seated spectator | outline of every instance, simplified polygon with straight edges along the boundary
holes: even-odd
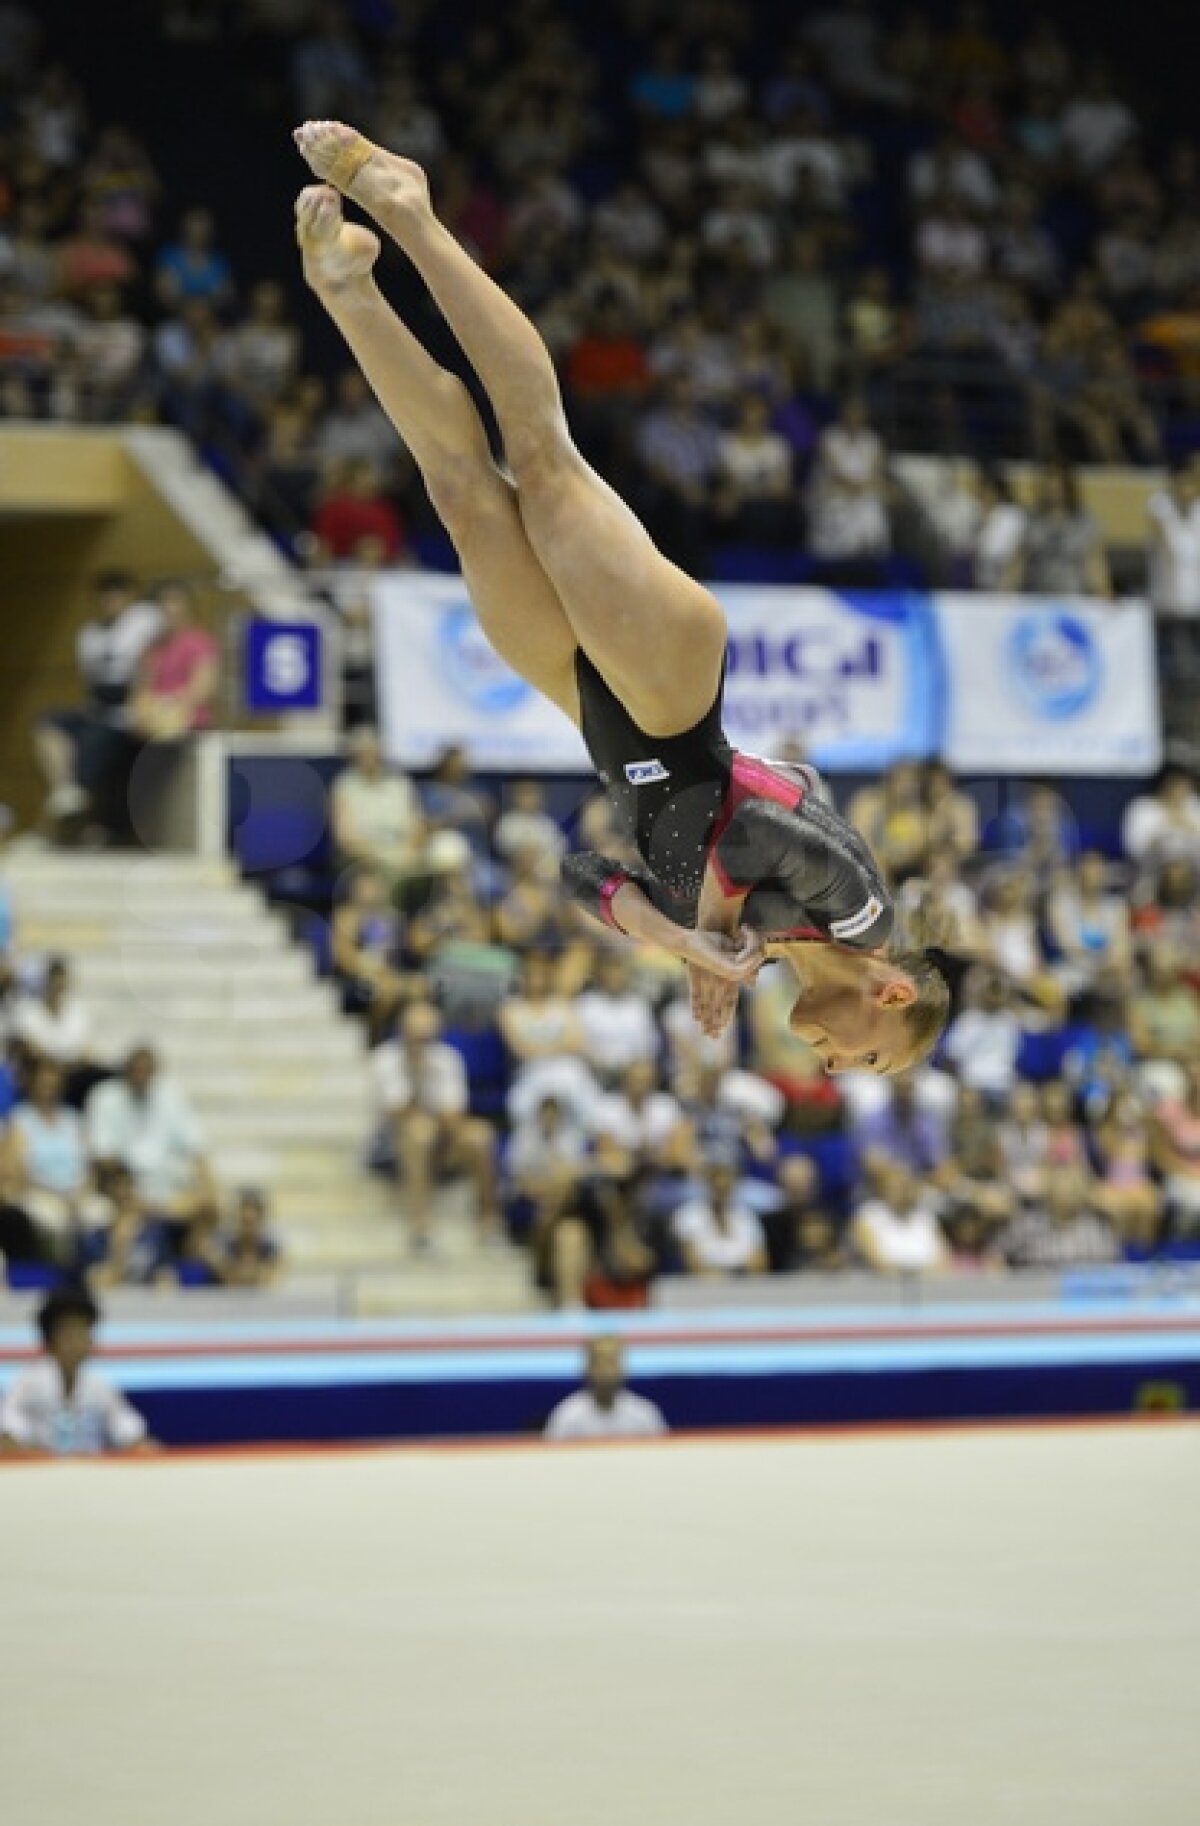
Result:
[[[1163,1192],[1153,1176],[1151,1130],[1145,1109],[1136,1093],[1121,1090],[1113,1099],[1103,1119],[1095,1126],[1092,1137],[1098,1172],[1094,1195],[1098,1209],[1111,1220],[1121,1237],[1136,1248],[1151,1253],[1159,1242],[1163,1215]]]
[[[42,1259],[67,1261],[74,1250],[92,1177],[83,1122],[78,1113],[64,1102],[64,1074],[55,1063],[42,1059],[29,1072],[27,1097],[14,1108],[0,1148],[0,1203],[19,1220],[3,1220],[5,1254],[23,1253],[13,1238],[28,1238],[30,1226],[36,1241],[36,1252]]]
[[[486,861],[489,853],[489,832],[493,816],[493,807],[476,783],[468,754],[460,745],[450,744],[441,752],[422,788],[421,798],[426,819],[431,829],[438,832],[454,832],[466,840],[478,861]]]
[[[513,1124],[504,1148],[505,1204],[510,1232],[519,1237],[529,1236],[538,1247],[556,1218],[574,1196],[586,1169],[588,1142],[585,1132],[567,1105],[553,1096],[543,1096],[524,1116]]]
[[[300,336],[295,324],[288,320],[286,294],[278,281],[260,281],[251,291],[247,315],[233,328],[224,346],[223,381],[256,415],[261,415],[282,396],[296,375],[300,354]]]
[[[1115,93],[1109,76],[1101,64],[1095,63],[1085,74],[1081,84],[1064,110],[1060,121],[1061,143],[1064,154],[1082,179],[1096,179],[1116,158],[1137,132],[1137,121],[1128,104]]]
[[[371,1070],[381,1133],[374,1158],[398,1166],[415,1249],[428,1250],[432,1235],[432,1194],[437,1177],[468,1177],[476,1200],[480,1233],[485,1239],[499,1233],[495,1136],[486,1121],[470,1115],[468,1080],[461,1053],[441,1039],[441,1018],[431,1002],[413,1001],[399,1015],[394,1037],[376,1047],[371,1055]]]
[[[1194,958],[1200,955],[1200,865],[1177,859],[1164,864],[1155,877],[1142,883],[1134,918],[1134,928],[1140,942],[1149,938],[1154,948],[1165,944],[1181,957]]]
[[[887,500],[887,482],[884,445],[869,423],[864,402],[852,397],[845,402],[836,421],[822,433],[809,485],[810,544],[814,557],[847,568],[847,582],[852,568],[858,581],[873,581],[873,565],[889,551],[891,538]]]
[[[1041,1102],[1036,1085],[1026,1081],[1015,1083],[1008,1104],[1008,1108],[999,1130],[999,1145],[1005,1180],[1021,1203],[1034,1203],[1041,1199],[1050,1140],[1049,1128],[1042,1115]]]
[[[301,118],[357,117],[369,99],[373,87],[372,74],[350,21],[340,6],[326,2],[313,14],[306,9],[304,23],[308,28],[295,42],[290,56],[289,81],[295,108]]]
[[[177,239],[164,247],[156,263],[154,282],[158,303],[168,312],[176,310],[189,301],[199,301],[216,308],[227,305],[233,293],[232,271],[228,261],[215,245],[215,226],[211,213],[205,209],[191,209],[182,217]]]
[[[489,909],[480,905],[466,854],[466,843],[454,833],[444,832],[432,838],[427,854],[431,871],[437,868],[428,898],[409,922],[406,938],[406,951],[419,963],[428,963],[448,946],[488,944],[492,937],[492,920]],[[442,861],[452,864],[441,870]]]
[[[1003,976],[997,970],[980,967],[967,978],[964,1009],[951,1021],[944,1040],[945,1055],[956,1069],[963,1084],[981,1091],[997,1106],[1005,1104],[1015,1082],[1017,1060],[1021,1039],[1021,1026]]]
[[[499,1029],[514,1068],[507,1110],[512,1121],[527,1121],[546,1095],[564,1104],[575,1122],[586,1127],[600,1092],[593,1074],[582,1058],[583,1037],[573,1000],[562,992],[557,979],[558,961],[553,953],[533,949],[522,955],[518,985],[502,1002],[497,1015]]]
[[[997,1227],[1010,1216],[1016,1203],[1014,1189],[1005,1178],[1002,1132],[979,1089],[963,1087],[951,1124],[949,1156],[937,1172],[935,1184],[944,1197],[942,1216],[945,1228],[957,1248],[964,1233],[972,1238],[972,1247],[985,1246]]]
[[[417,791],[407,775],[385,763],[378,734],[372,727],[358,726],[346,738],[347,764],[335,779],[330,796],[332,833],[340,864],[377,870],[391,883],[406,880],[424,869],[425,826]]]
[[[1184,977],[1181,957],[1169,943],[1151,945],[1145,954],[1143,983],[1133,996],[1130,1011],[1130,1035],[1135,1050],[1141,1058],[1154,1061],[1163,1060],[1183,1065],[1200,1055],[1200,997]]]
[[[105,1377],[89,1366],[101,1313],[90,1295],[84,1289],[62,1288],[50,1294],[41,1304],[36,1319],[43,1354],[10,1381],[0,1405],[0,1454],[40,1457],[152,1452],[158,1449],[141,1415]]]
[[[556,865],[552,863],[548,871],[546,852],[536,844],[510,851],[510,880],[495,909],[496,932],[499,942],[518,950],[527,948],[554,949],[563,946],[574,929],[575,923],[561,886]]]
[[[956,785],[953,773],[945,761],[934,759],[926,762],[923,771],[923,786],[929,859],[948,853],[956,863],[963,863],[976,852],[979,842],[979,814],[976,802],[968,792]]]
[[[1126,978],[1132,962],[1128,903],[1123,895],[1109,891],[1107,861],[1098,851],[1085,852],[1071,874],[1064,874],[1048,900],[1048,925],[1058,956],[1056,972],[1073,997],[1092,984],[1102,969]]]
[[[655,1062],[645,1059],[630,1065],[621,1075],[616,1088],[599,1099],[591,1117],[592,1132],[604,1132],[639,1162],[653,1162],[662,1151],[682,1118],[682,1110],[676,1098],[662,1088]]]
[[[1065,1007],[1064,988],[1051,972],[1043,948],[1035,904],[1035,886],[1032,874],[1021,868],[998,874],[984,892],[980,916],[985,961],[990,962],[1025,999],[1036,1007],[1058,1015]]]
[[[397,432],[371,392],[366,379],[356,367],[341,372],[336,379],[332,404],[322,415],[316,432],[315,447],[318,458],[328,467],[350,463],[368,464],[378,475],[387,476],[395,472],[400,452]],[[385,542],[381,548],[383,559],[388,559]]]
[[[585,1377],[586,1387],[561,1401],[552,1411],[546,1423],[545,1438],[557,1442],[585,1439],[641,1438],[661,1435],[669,1429],[658,1407],[625,1387],[624,1351],[621,1341],[615,1337],[596,1337],[587,1346]]]
[[[1050,1269],[1102,1265],[1120,1260],[1120,1246],[1111,1224],[1098,1208],[1096,1189],[1086,1169],[1068,1165],[1048,1167],[1041,1202],[1016,1214],[997,1240],[997,1248],[1010,1267]]]
[[[50,790],[43,815],[55,831],[62,821],[87,811],[90,791],[109,760],[122,712],[133,688],[142,657],[163,630],[161,605],[143,596],[129,574],[110,569],[95,578],[93,614],[81,625],[76,642],[77,663],[86,698],[80,708],[50,712],[35,725],[35,753]]]
[[[979,470],[978,491],[979,512],[972,542],[972,586],[978,590],[1005,592],[1017,588],[1022,572],[1022,556],[1027,524],[1026,511],[1015,499],[1004,473],[995,466],[984,466]]]
[[[92,288],[86,301],[87,316],[76,335],[74,349],[87,417],[102,422],[128,417],[140,378],[149,340],[145,328],[128,309],[123,293],[117,285],[99,285]]]
[[[929,816],[921,769],[915,762],[900,761],[888,768],[881,782],[856,792],[849,809],[850,822],[861,832],[890,881],[898,884],[922,868],[929,850]]]
[[[819,1174],[813,1161],[803,1154],[785,1156],[778,1169],[779,1205],[762,1213],[771,1270],[777,1272],[840,1273],[851,1265],[841,1227],[821,1203],[819,1193]]]
[[[94,1066],[91,1057],[92,1031],[87,1009],[72,990],[70,965],[62,956],[48,959],[39,991],[22,995],[12,1010],[11,1033],[35,1059],[45,1059],[58,1066],[64,1075],[69,1100],[76,1101],[105,1073]]]
[[[109,288],[126,289],[135,284],[138,277],[138,262],[128,246],[109,232],[105,210],[97,201],[84,201],[79,211],[76,226],[57,246],[58,282],[63,298],[72,301],[86,301],[98,290]]]
[[[1057,597],[1090,595],[1110,598],[1113,592],[1103,542],[1094,518],[1083,508],[1075,473],[1064,465],[1043,471],[1021,552],[1020,588],[1026,592]]]
[[[1155,1109],[1152,1136],[1152,1157],[1155,1170],[1163,1177],[1169,1228],[1171,1236],[1193,1236],[1200,1227],[1200,1062],[1194,1056],[1186,1066],[1185,1089],[1181,1095],[1164,1098]]]
[[[885,1096],[879,1103],[851,1119],[851,1132],[867,1171],[875,1173],[889,1162],[901,1163],[920,1178],[928,1178],[945,1160],[950,1148],[945,1116],[920,1094],[922,1071],[911,1069],[884,1081]]]
[[[507,806],[497,821],[493,835],[494,849],[504,860],[511,861],[518,851],[536,851],[546,875],[557,874],[558,866],[566,850],[566,839],[559,825],[545,808],[545,792],[538,780],[516,780],[509,789]]]
[[[222,1282],[228,1286],[262,1288],[275,1284],[281,1276],[283,1267],[280,1246],[270,1229],[269,1209],[265,1193],[248,1187],[238,1192],[234,1207],[232,1227],[225,1245]]]
[[[1123,850],[1146,877],[1169,861],[1187,861],[1200,868],[1200,794],[1188,773],[1176,766],[1168,765],[1162,770],[1152,791],[1135,796],[1129,803],[1123,815],[1121,837]]]
[[[850,1238],[855,1250],[867,1266],[887,1274],[915,1274],[941,1271],[950,1265],[950,1249],[939,1219],[939,1199],[905,1167],[894,1163],[883,1171],[876,1194],[859,1205],[851,1223]]]
[[[787,440],[771,427],[771,414],[765,396],[751,392],[739,400],[734,427],[719,437],[716,512],[730,538],[750,545],[782,544],[795,536],[796,506],[793,495],[792,456]]]
[[[647,1304],[647,1291],[657,1263],[643,1233],[643,1179],[629,1156],[613,1139],[601,1136],[597,1143],[591,1172],[578,1184],[551,1226],[539,1239],[535,1260],[538,1284],[548,1291],[556,1308],[641,1308]]]
[[[166,1227],[148,1211],[131,1171],[119,1165],[101,1176],[100,1194],[89,1202],[86,1214],[87,1232],[83,1254],[88,1266],[88,1280],[93,1287],[148,1286],[174,1279],[171,1240]]]
[[[1035,782],[1020,796],[1016,805],[1005,809],[999,819],[985,827],[983,840],[985,849],[1001,856],[1018,859],[1022,868],[1033,876],[1037,896],[1044,896],[1052,890],[1064,869],[1075,862],[1082,850],[1079,832],[1070,806],[1057,789],[1045,783]]]
[[[334,973],[341,985],[344,1013],[368,1013],[374,1025],[383,1026],[393,1017],[404,991],[405,979],[401,966],[402,943],[400,918],[389,899],[387,879],[380,871],[363,865],[353,872],[345,898],[334,908],[332,927],[332,961]]]
[[[675,1211],[672,1228],[687,1273],[706,1277],[766,1273],[769,1264],[763,1223],[740,1195],[737,1172],[733,1163],[717,1159],[707,1163],[704,1173],[705,1195],[687,1201]]]
[[[312,518],[311,531],[328,557],[336,562],[351,559],[363,539],[372,538],[380,541],[389,564],[395,564],[406,551],[406,533],[398,512],[385,493],[378,473],[370,462],[348,459],[332,464],[324,485],[321,501]]]
[[[632,961],[626,952],[607,946],[598,953],[594,984],[577,999],[576,1010],[584,1058],[601,1080],[611,1085],[631,1066],[641,1061],[654,1061],[658,1051],[658,1036],[650,1006],[634,986]]]
[[[696,561],[703,553],[711,495],[718,471],[719,441],[715,427],[699,412],[692,383],[680,375],[666,385],[662,402],[643,417],[636,434],[636,453],[644,476],[639,489],[649,523],[666,550],[689,568],[703,569]]]
[[[140,1197],[154,1214],[170,1225],[174,1237],[201,1212],[218,1207],[217,1187],[205,1149],[201,1128],[181,1090],[161,1074],[157,1054],[148,1046],[136,1046],[129,1054],[119,1075],[95,1086],[84,1108],[89,1150],[98,1172],[124,1166],[133,1173]]]
[[[803,364],[803,371],[816,391],[823,394],[832,386],[841,356],[838,289],[831,271],[821,236],[808,227],[793,232],[786,256],[777,265],[762,287],[761,304],[767,321],[780,337],[790,356]]]
[[[1046,1132],[1045,1159],[1047,1169],[1058,1167],[1086,1168],[1087,1150],[1085,1135],[1077,1115],[1075,1094],[1071,1085],[1064,1080],[1052,1080],[1041,1087],[1040,1110]]]
[[[216,639],[197,620],[192,590],[180,581],[162,585],[155,594],[163,619],[162,631],[141,656],[129,706],[129,722],[133,731],[147,741],[170,741],[214,725],[219,679],[219,648]]]
[[[845,329],[846,353],[851,376],[855,384],[869,389],[872,383],[885,380],[889,373],[912,349],[912,314],[895,300],[890,273],[884,267],[870,267],[861,274],[850,292],[845,308]]]

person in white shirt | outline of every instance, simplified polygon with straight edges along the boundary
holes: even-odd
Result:
[[[51,712],[39,720],[34,729],[34,751],[49,788],[44,815],[53,826],[86,810],[99,752],[109,725],[118,724],[145,654],[162,633],[163,615],[157,604],[140,596],[133,579],[123,571],[102,572],[95,580],[95,609],[79,630],[76,645],[77,665],[85,691],[85,703],[77,708]]]
[[[913,1273],[934,1272],[948,1267],[951,1251],[939,1220],[936,1195],[924,1188],[909,1168],[893,1162],[879,1170],[879,1194],[862,1204],[852,1220],[851,1239],[857,1251],[869,1267],[885,1273]]]
[[[977,590],[1006,591],[1016,588],[1020,573],[1020,559],[1027,523],[1027,513],[1015,499],[1003,473],[992,465],[980,469],[978,480],[978,516],[972,542],[972,583]]]
[[[705,1170],[707,1197],[686,1201],[675,1213],[672,1228],[689,1274],[709,1276],[766,1272],[768,1265],[766,1239],[761,1220],[738,1195],[736,1168],[725,1161],[713,1161]]]
[[[657,1405],[626,1388],[622,1341],[613,1336],[592,1339],[586,1352],[586,1386],[556,1405],[545,1424],[544,1437],[551,1442],[586,1440],[660,1437],[670,1429]]]
[[[420,872],[424,864],[425,824],[416,788],[407,776],[386,767],[377,731],[362,725],[346,737],[350,761],[332,785],[330,800],[332,831],[336,848],[343,863],[367,864],[383,872],[393,882]]]
[[[1152,604],[1158,614],[1174,617],[1200,618],[1200,471],[1194,456],[1173,464],[1166,486],[1151,493],[1146,502],[1150,541],[1150,592]]]
[[[632,987],[632,964],[626,954],[611,946],[598,952],[595,986],[581,994],[575,1007],[585,1058],[599,1076],[611,1084],[633,1063],[657,1057],[658,1035],[648,1001]]]
[[[468,1075],[460,1052],[440,1039],[442,1019],[432,1002],[410,1002],[398,1019],[396,1036],[377,1047],[371,1055],[371,1071],[380,1121],[400,1174],[410,1217],[413,1247],[427,1249],[431,1241],[432,1191],[436,1176],[465,1175],[472,1184],[477,1201],[481,1234],[488,1239],[500,1233],[495,1136],[487,1121],[470,1115]]]
[[[852,398],[846,402],[837,420],[822,433],[810,482],[810,544],[815,557],[835,561],[883,556],[890,547],[890,527],[886,498],[885,450],[881,440],[869,424],[863,401]]]
[[[206,1155],[202,1129],[181,1089],[161,1076],[156,1054],[148,1046],[138,1046],[129,1054],[121,1074],[94,1087],[84,1109],[90,1153],[98,1169],[120,1164],[130,1169],[148,1209],[174,1226],[184,1226],[210,1214],[219,1207],[219,1192]]]
[[[652,1061],[642,1060],[629,1067],[621,1077],[617,1089],[602,1097],[593,1111],[590,1125],[593,1132],[604,1132],[635,1157],[654,1159],[659,1155],[682,1119],[682,1111],[676,1098],[660,1088],[657,1068]]]
[[[498,819],[493,836],[495,851],[511,864],[521,852],[536,851],[544,871],[557,880],[557,868],[566,849],[566,839],[560,827],[546,810],[544,790],[539,782],[532,780],[514,782],[510,792],[508,807]]]
[[[1187,773],[1178,767],[1169,765],[1162,770],[1152,792],[1136,796],[1127,807],[1122,820],[1121,839],[1124,852],[1137,864],[1140,875],[1149,876],[1168,862],[1185,861],[1200,867],[1200,793]]]
[[[0,1401],[0,1454],[27,1456],[96,1455],[106,1453],[148,1453],[158,1449],[141,1415],[107,1378],[89,1366],[100,1312],[86,1290],[64,1288],[51,1293],[40,1307],[37,1322],[44,1353],[11,1380]]]
[[[86,1009],[71,992],[70,969],[65,959],[56,957],[48,960],[40,993],[23,996],[15,1006],[12,1018],[12,1035],[26,1045],[35,1056],[53,1061],[69,1074],[88,1066],[90,1056],[91,1026]]]
[[[971,982],[969,992],[972,1001],[952,1022],[946,1034],[945,1051],[963,1083],[998,1101],[1006,1100],[1014,1084],[1021,1039],[1021,1024],[1012,1008],[1006,984],[999,972],[989,971]]]

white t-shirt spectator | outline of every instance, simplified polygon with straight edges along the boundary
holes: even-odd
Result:
[[[1014,562],[1023,544],[1027,518],[1025,511],[1018,503],[1001,501],[988,510],[982,518],[974,537],[973,570],[975,587],[984,590],[1000,590],[1008,587]]]
[[[65,1395],[61,1370],[52,1358],[41,1358],[17,1374],[0,1401],[0,1432],[25,1447],[35,1447],[62,1455],[90,1455],[131,1449],[145,1438],[148,1430],[142,1416],[106,1378],[86,1364],[79,1370],[71,1397]]]
[[[962,1083],[986,1093],[1006,1095],[1016,1078],[1016,1065],[1021,1039],[1020,1024],[1013,1010],[1003,1008],[998,1010],[966,1009],[951,1023],[945,1042],[947,1055],[957,1066]]]
[[[408,1049],[397,1039],[380,1044],[371,1055],[370,1068],[380,1113],[391,1115],[414,1108],[436,1116],[460,1115],[467,1110],[469,1101],[468,1077],[462,1055],[446,1042],[434,1041],[421,1048],[416,1067]]]
[[[890,548],[890,529],[883,489],[883,444],[874,430],[833,424],[822,435],[811,484],[811,547],[817,557],[833,560],[883,554]]]
[[[735,1198],[729,1205],[724,1226],[719,1225],[710,1202],[700,1199],[685,1203],[675,1213],[672,1227],[677,1240],[687,1246],[702,1269],[723,1272],[735,1272],[747,1269],[765,1253],[765,1237],[760,1218]]]
[[[647,1151],[653,1153],[662,1147],[681,1119],[680,1105],[668,1092],[654,1092],[636,1107],[624,1093],[614,1092],[601,1098],[593,1112],[590,1125],[594,1133],[611,1137],[624,1147],[636,1152]]]
[[[346,830],[369,854],[382,856],[394,851],[403,851],[415,843],[421,827],[422,817],[419,799],[413,784],[405,775],[391,772],[372,777],[348,766],[334,781],[332,796],[338,828]]]
[[[152,1208],[169,1203],[191,1187],[196,1165],[204,1150],[203,1130],[181,1091],[171,1082],[156,1078],[141,1097],[135,1096],[124,1079],[118,1078],[98,1084],[89,1097],[85,1109],[90,1154],[96,1160],[118,1160],[132,1171],[141,1195]]]
[[[73,998],[66,1000],[55,1012],[40,997],[30,996],[19,1000],[13,1013],[11,1032],[42,1057],[67,1066],[87,1057],[91,1039],[90,1021],[82,1004]]]
[[[988,243],[985,233],[973,222],[932,213],[922,220],[916,232],[914,248],[918,262],[924,270],[935,275],[962,278],[978,278],[986,271],[988,262]]]
[[[159,636],[163,625],[161,609],[153,601],[131,603],[110,622],[88,621],[79,630],[76,646],[78,667],[92,697],[98,703],[115,707],[124,701],[143,655]]]
[[[584,1132],[573,1121],[565,1120],[548,1134],[535,1116],[517,1124],[511,1132],[505,1154],[505,1164],[509,1177],[514,1180],[535,1179],[557,1168],[582,1166],[587,1156],[588,1146]]]
[[[1130,802],[1123,816],[1121,834],[1122,846],[1127,855],[1139,864],[1156,867],[1173,860],[1200,861],[1200,794],[1193,792],[1183,806],[1173,812],[1154,794],[1140,795]]]
[[[558,1442],[576,1440],[658,1437],[668,1431],[664,1417],[654,1403],[627,1390],[621,1390],[610,1407],[602,1407],[589,1389],[583,1389],[569,1396],[555,1407],[547,1421],[544,1435],[547,1440]]]
[[[898,1272],[919,1272],[935,1269],[945,1261],[947,1254],[946,1241],[932,1203],[923,1199],[909,1212],[903,1216],[882,1200],[870,1200],[863,1204],[855,1217],[855,1230],[870,1239],[872,1260],[878,1265]]]
[[[630,1065],[655,1058],[657,1050],[657,1034],[651,1010],[643,997],[634,991],[616,995],[597,990],[583,992],[577,1003],[577,1014],[587,1059],[598,1071],[618,1074]]]
[[[1151,599],[1155,610],[1178,616],[1200,617],[1200,497],[1183,506],[1169,490],[1154,491],[1147,501],[1147,514],[1156,535],[1151,544],[1150,575]]]
[[[1107,166],[1136,132],[1136,119],[1130,108],[1116,96],[1079,96],[1068,105],[1060,120],[1061,143],[1064,149],[1086,175],[1094,175]]]
[[[952,195],[975,209],[989,212],[998,203],[1000,194],[997,182],[986,160],[978,153],[967,147],[957,147],[947,157],[930,149],[916,154],[908,165],[908,185],[911,196],[918,203],[930,202],[942,195]]]

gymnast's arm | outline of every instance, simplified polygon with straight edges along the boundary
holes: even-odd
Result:
[[[832,938],[855,949],[874,950],[885,944],[891,934],[893,911],[857,852],[857,840],[835,813],[818,803],[800,813],[767,800],[749,799],[741,805],[713,849],[701,896],[700,923],[717,923],[721,902],[738,917],[748,893],[760,882],[772,882],[785,892],[795,905],[797,916],[822,914]]]
[[[571,898],[596,919],[641,944],[666,951],[734,983],[750,980],[762,961],[761,948],[754,934],[735,935],[681,926],[657,908],[646,890],[654,884],[648,872],[628,868],[590,851],[567,858],[562,869],[564,883]]]

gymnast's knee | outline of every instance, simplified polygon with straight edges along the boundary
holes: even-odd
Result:
[[[526,421],[504,427],[504,449],[505,459],[519,492],[526,498],[542,490],[554,490],[577,467],[579,460],[561,405],[557,404],[551,409],[531,415]]]
[[[506,484],[487,453],[447,453],[423,466],[423,480],[432,505],[455,546],[461,548],[487,513],[507,511]]]

